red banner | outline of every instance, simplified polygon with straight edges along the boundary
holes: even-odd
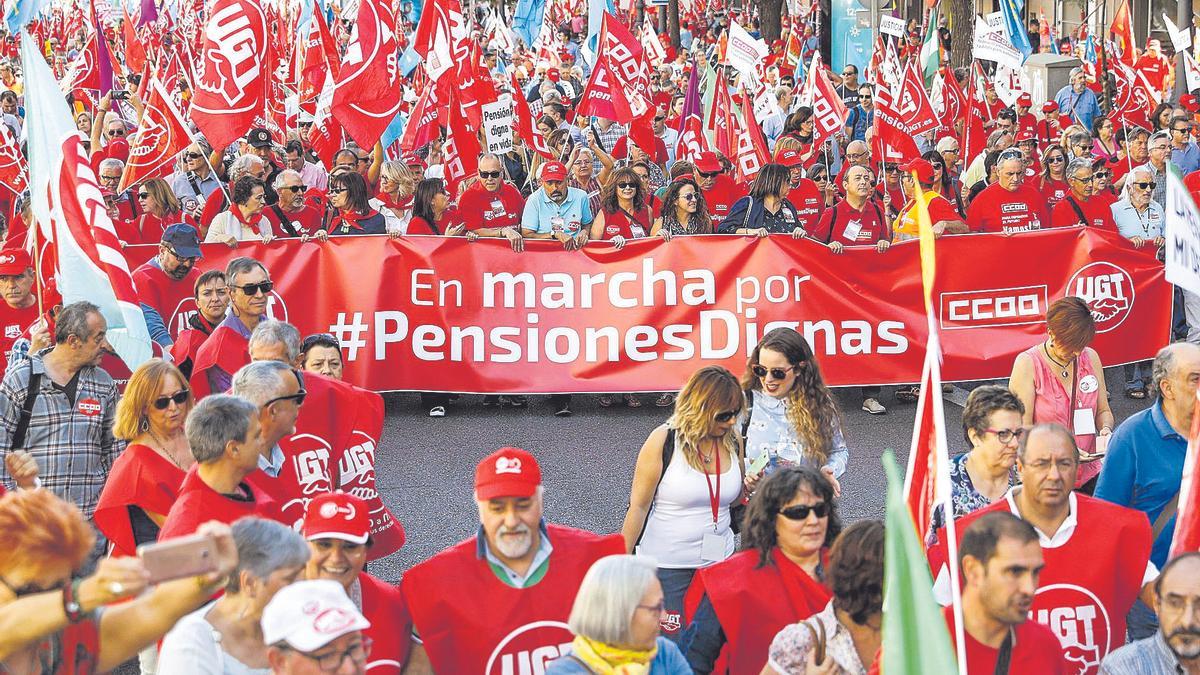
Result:
[[[275,284],[270,307],[274,318],[291,321],[305,334],[330,331],[342,342],[348,381],[375,390],[429,390],[528,393],[676,390],[696,368],[717,363],[741,374],[747,356],[764,333],[781,325],[794,326],[809,338],[828,382],[835,385],[900,384],[920,381],[927,330],[920,287],[917,243],[903,242],[880,254],[872,247],[848,247],[840,257],[814,241],[779,237],[692,236],[667,241],[632,240],[620,251],[601,241],[569,253],[555,242],[527,241],[525,252],[515,254],[504,240],[418,237],[391,240],[384,237],[337,237],[324,244],[280,239],[270,244],[206,245],[200,269],[221,268],[234,256],[250,255],[264,262]],[[1137,251],[1118,235],[1071,228],[1019,234],[949,236],[938,240],[939,273],[935,291],[944,353],[944,380],[1007,378],[1016,354],[1044,339],[1047,304],[1067,293],[1087,298],[1097,318],[1096,348],[1106,366],[1150,358],[1168,339],[1171,293],[1152,251]],[[152,245],[125,248],[132,266],[155,254]]]

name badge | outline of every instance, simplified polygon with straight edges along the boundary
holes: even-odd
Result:
[[[846,225],[843,237],[848,240],[853,242],[857,241],[862,230],[862,225],[860,221],[852,220]]]
[[[725,538],[710,532],[703,535],[701,555],[703,561],[710,562],[718,562],[725,559],[726,542]]]
[[[1073,427],[1075,435],[1092,435],[1096,434],[1095,418],[1094,411],[1088,407],[1084,409],[1077,409],[1073,411]]]

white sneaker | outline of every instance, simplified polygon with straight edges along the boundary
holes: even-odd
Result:
[[[872,415],[879,415],[886,414],[887,410],[876,398],[868,398],[863,400],[862,409]]]
[[[444,417],[446,414],[445,408],[442,406],[435,406],[430,409],[429,413],[429,417]]]

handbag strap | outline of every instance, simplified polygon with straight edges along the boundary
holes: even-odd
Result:
[[[35,403],[40,392],[41,373],[33,372],[33,363],[30,359],[30,379],[25,394],[25,399],[11,441],[10,451],[23,450]]]
[[[655,500],[669,464],[673,456],[675,448],[675,439],[676,431],[672,428],[668,428],[667,433],[662,450],[662,470],[656,484],[654,493],[652,497],[651,505],[648,509],[640,531],[633,548],[636,549],[643,537],[646,527],[648,524]]]
[[[1151,541],[1156,542],[1159,536],[1165,529],[1168,523],[1177,513],[1181,491],[1177,491],[1155,520],[1152,526],[1152,534]]]

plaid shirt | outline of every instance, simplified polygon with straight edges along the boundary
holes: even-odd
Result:
[[[113,462],[125,445],[114,440],[112,429],[118,394],[114,381],[105,371],[97,367],[85,367],[78,374],[75,402],[69,401],[64,391],[56,386],[46,372],[42,357],[48,349],[9,367],[0,386],[0,448],[8,452],[24,404],[32,372],[42,373],[38,397],[35,402],[24,445],[38,462],[41,485],[60,497],[77,505],[90,520]],[[7,489],[14,490],[15,484],[5,471],[4,482]]]

